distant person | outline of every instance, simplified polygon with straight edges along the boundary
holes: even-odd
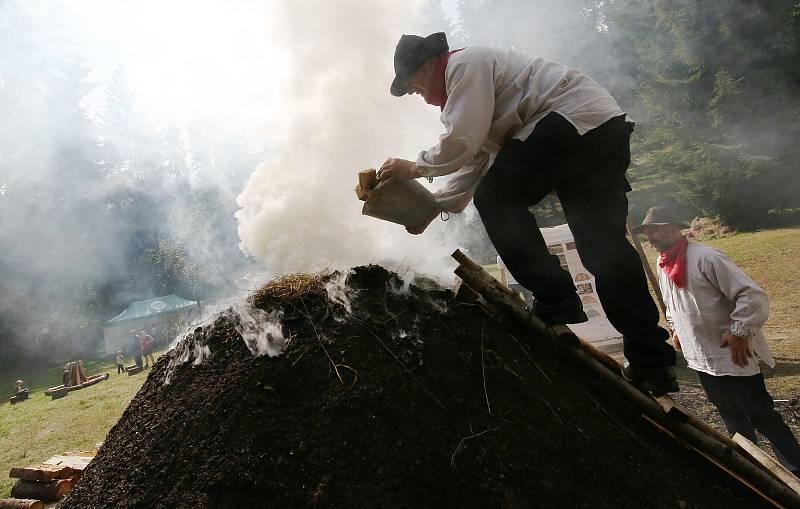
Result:
[[[529,308],[533,305],[533,297],[530,291],[518,283],[511,273],[510,273],[499,255],[498,255],[496,260],[501,273],[501,282],[510,289],[521,294]]]
[[[154,366],[155,362],[153,357],[152,352],[154,345],[154,340],[152,336],[148,334],[145,330],[141,330],[141,335],[142,351],[146,368]]]
[[[131,352],[134,357],[135,364],[140,368],[143,368],[142,355],[143,351],[141,338],[136,330],[132,330],[131,333],[130,344]]]
[[[124,356],[122,351],[121,350],[117,352],[116,357],[116,365],[118,370],[118,374],[126,372],[126,369],[124,365]]]
[[[24,383],[22,379],[15,381],[14,394],[15,397],[23,400],[28,398],[28,388],[24,386]]]
[[[716,406],[730,434],[738,433],[757,444],[756,429],[770,441],[780,461],[797,476],[800,465],[800,445],[774,406],[773,400],[765,386],[764,378],[758,363],[759,359],[774,368],[775,362],[761,330],[768,317],[768,299],[764,291],[725,255],[714,249],[688,240],[681,232],[687,225],[676,220],[669,208],[655,207],[649,210],[642,224],[633,229],[633,233],[644,233],[652,245],[659,251],[659,284],[664,298],[668,322],[673,331],[672,341],[675,349],[682,352],[689,367],[696,372],[709,400]]]
[[[162,339],[161,335],[158,330],[157,324],[155,322],[151,324],[150,328],[149,333],[152,337],[154,342],[154,345],[159,345]]]

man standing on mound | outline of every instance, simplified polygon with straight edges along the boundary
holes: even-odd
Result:
[[[535,219],[528,210],[553,190],[558,195],[584,265],[595,275],[598,294],[609,321],[623,335],[625,356],[629,362],[624,375],[656,393],[678,391],[674,370],[676,355],[666,342],[670,334],[658,326],[659,314],[649,292],[638,255],[625,237],[629,186],[624,175],[630,162],[629,139],[633,126],[612,96],[589,77],[571,68],[513,52],[473,46],[450,52],[444,32],[426,36],[402,35],[394,54],[395,77],[390,90],[393,95],[420,94],[428,104],[440,107],[445,132],[435,146],[421,152],[415,162],[391,157],[380,167],[379,179],[383,185],[402,180],[453,174],[445,188],[434,195],[440,211],[461,212],[473,198],[489,237],[514,278],[537,299],[532,311],[547,323],[579,323],[587,320],[570,274],[548,252]],[[428,224],[407,229],[412,234],[422,233]]]

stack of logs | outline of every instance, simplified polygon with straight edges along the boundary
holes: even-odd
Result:
[[[10,477],[18,479],[11,491],[11,498],[5,499],[0,499],[0,509],[44,509],[44,503],[57,502],[63,498],[67,492],[73,488],[87,466],[94,456],[94,452],[87,452],[74,455],[70,454],[52,457],[43,464],[26,467],[13,467],[10,472]]]
[[[82,360],[68,362],[64,367],[63,373],[62,384],[45,390],[45,395],[50,396],[53,400],[61,398],[67,395],[69,391],[79,390],[92,385],[109,378],[109,373],[94,375],[87,378],[83,367]]]

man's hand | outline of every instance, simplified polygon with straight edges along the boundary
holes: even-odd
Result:
[[[740,367],[746,367],[749,363],[748,358],[752,358],[753,354],[748,340],[737,336],[727,331],[723,336],[720,342],[720,347],[729,347],[731,350],[731,355],[732,361]]]
[[[682,352],[682,347],[679,338],[674,332],[671,339],[672,340],[673,346],[676,351]]]
[[[415,162],[398,158],[389,158],[383,163],[378,172],[379,185],[387,185],[397,181],[409,180],[420,177]]]

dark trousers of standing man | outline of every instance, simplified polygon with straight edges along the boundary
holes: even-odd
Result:
[[[635,368],[656,368],[675,365],[675,352],[665,341],[670,335],[658,325],[659,314],[650,294],[638,254],[626,238],[626,222],[628,210],[627,193],[630,189],[625,176],[630,160],[629,138],[633,127],[621,116],[610,120],[581,136],[565,118],[556,113],[550,113],[539,122],[530,136],[524,141],[512,139],[506,141],[476,190],[474,202],[489,236],[498,253],[515,279],[530,291],[539,302],[555,303],[578,298],[571,274],[561,268],[558,259],[549,254],[534,216],[528,211],[554,189],[558,196],[584,266],[594,275],[597,293],[609,321],[623,335],[624,355]]]
[[[800,445],[780,414],[775,410],[773,400],[766,388],[762,374],[747,376],[716,376],[697,371],[698,376],[708,398],[718,410],[730,434],[738,433],[757,444],[756,429],[769,440],[782,464],[796,472],[800,464]]]

